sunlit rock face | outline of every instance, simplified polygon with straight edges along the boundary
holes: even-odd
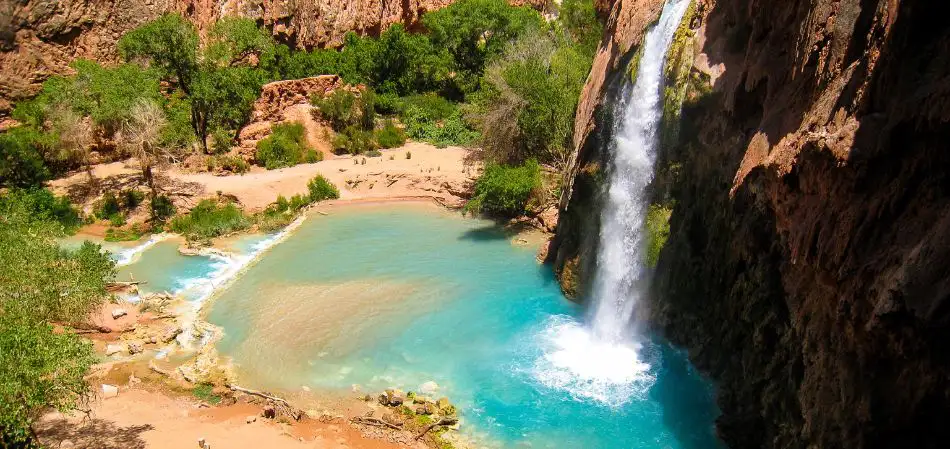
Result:
[[[0,115],[6,114],[16,101],[36,94],[43,80],[50,76],[69,72],[68,64],[79,57],[110,63],[117,60],[116,42],[126,32],[167,12],[178,12],[194,22],[203,33],[221,16],[238,16],[251,18],[272,31],[278,40],[296,48],[333,47],[341,45],[344,35],[350,31],[373,36],[397,22],[416,28],[423,14],[449,5],[455,0],[327,0],[305,1],[267,0],[4,0],[0,5]],[[547,3],[542,0],[512,0],[512,4],[533,6],[540,9]]]
[[[950,409],[950,358],[944,346],[950,334],[950,188],[948,182],[950,127],[950,30],[940,22],[949,12],[943,2],[900,0],[769,2],[722,0],[698,2],[691,25],[689,83],[677,140],[663,143],[654,187],[656,200],[673,199],[671,234],[655,272],[649,311],[652,327],[689,351],[693,361],[719,383],[720,435],[734,448],[850,447],[939,447],[950,439],[950,428],[941,423]],[[566,289],[583,299],[599,229],[595,213],[601,198],[602,142],[612,133],[603,116],[640,42],[618,49],[618,42],[640,34],[653,17],[619,26],[622,10],[649,11],[656,2],[597,2],[609,27],[578,110],[575,161],[563,199],[559,233],[550,256]]]

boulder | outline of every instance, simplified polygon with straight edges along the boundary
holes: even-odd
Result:
[[[143,343],[138,341],[134,342],[132,342],[128,344],[128,352],[130,355],[134,355],[143,352]]]
[[[425,402],[416,408],[416,413],[422,415],[431,415],[436,413],[437,411],[435,404],[431,402]]]
[[[161,339],[162,343],[168,343],[175,339],[175,338],[184,331],[180,327],[174,326],[175,327],[168,328],[162,335]]]
[[[111,313],[113,318],[114,319],[118,319],[128,314],[127,310],[120,308],[116,308],[118,309],[113,309]]]
[[[105,399],[115,397],[118,395],[119,391],[117,386],[113,385],[105,384],[101,384],[101,397]]]
[[[110,344],[106,346],[105,353],[108,357],[109,356],[125,351],[127,349],[123,346],[125,345],[114,344]]]

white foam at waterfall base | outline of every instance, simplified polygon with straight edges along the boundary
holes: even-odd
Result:
[[[640,360],[638,353],[642,346],[633,342],[611,343],[595,337],[588,327],[569,316],[553,316],[545,324],[536,343],[543,353],[538,357],[532,370],[534,378],[546,387],[567,392],[573,399],[581,401],[592,401],[612,407],[619,407],[633,400],[643,399],[655,381],[655,377],[650,370],[650,365]]]

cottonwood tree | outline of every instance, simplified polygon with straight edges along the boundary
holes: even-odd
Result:
[[[122,129],[121,133],[120,146],[138,160],[142,172],[142,176],[150,191],[153,198],[158,197],[152,169],[154,165],[160,161],[166,150],[160,145],[164,129],[168,123],[163,110],[156,102],[146,99],[142,99],[133,106],[129,117]]]

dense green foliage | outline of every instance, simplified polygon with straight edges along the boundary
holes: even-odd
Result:
[[[48,190],[40,188],[32,189],[14,189],[0,196],[0,214],[6,216],[16,211],[29,217],[35,222],[54,223],[60,227],[63,233],[73,233],[82,225],[82,221],[77,210],[73,207],[65,197],[57,197]]]
[[[14,128],[6,132],[0,134],[0,187],[28,187],[40,185],[52,175],[45,162],[44,154],[39,150],[45,146],[41,143],[44,137],[39,131],[34,128],[22,126]]]
[[[407,139],[406,134],[402,129],[395,125],[396,124],[390,119],[385,121],[382,127],[375,132],[375,140],[380,148],[395,148],[404,145]]]
[[[336,131],[340,131],[348,127],[355,126],[364,129],[373,129],[375,116],[375,94],[370,90],[365,90],[358,94],[345,89],[339,89],[324,97],[316,97],[312,98],[312,104],[319,109],[319,115],[330,123],[331,127]]]
[[[322,155],[307,145],[304,127],[298,123],[283,123],[274,126],[270,135],[258,142],[255,156],[257,163],[269,169],[274,169],[293,166],[303,162],[310,163],[322,160]]]
[[[66,233],[63,223],[71,224],[74,214],[65,202],[44,191],[14,192],[0,196],[0,447],[27,447],[34,444],[31,423],[44,411],[50,408],[66,411],[75,407],[89,392],[83,377],[94,361],[92,345],[72,333],[56,331],[50,321],[70,323],[83,321],[107,297],[105,286],[114,276],[114,263],[98,246],[87,242],[75,251],[62,250],[53,239]]]
[[[169,224],[170,230],[184,236],[190,240],[205,240],[246,229],[252,224],[250,218],[246,216],[242,210],[232,203],[210,199],[200,201],[187,215],[175,217]]]
[[[317,175],[308,182],[308,190],[311,202],[316,202],[331,199],[339,199],[339,192],[337,188],[324,177],[321,175]]]
[[[423,24],[429,32],[434,48],[445,49],[452,55],[454,76],[450,87],[459,94],[465,95],[477,90],[482,73],[488,62],[494,57],[500,54],[508,43],[528,31],[540,28],[543,20],[538,12],[528,7],[512,7],[504,0],[462,0],[449,7],[426,14],[423,18]]]
[[[474,196],[466,206],[466,210],[470,212],[501,216],[516,216],[524,214],[531,198],[541,186],[541,175],[540,168],[537,162],[532,159],[519,166],[507,166],[490,163],[486,166],[483,175],[476,181]]]
[[[258,229],[264,232],[274,232],[284,228],[296,218],[299,211],[313,203],[329,199],[339,199],[339,190],[321,175],[317,175],[308,182],[308,194],[304,195],[297,194],[288,199],[281,195],[263,211],[255,216]]]
[[[175,207],[170,199],[167,196],[159,195],[152,198],[150,203],[150,207],[153,219],[160,223],[163,222],[175,214]]]

